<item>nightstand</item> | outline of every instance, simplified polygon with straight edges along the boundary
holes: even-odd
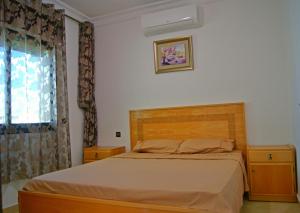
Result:
[[[119,154],[124,153],[125,151],[125,147],[123,146],[114,146],[116,147],[108,146],[94,146],[92,147],[84,148],[84,163],[87,163],[92,162],[96,160],[100,160],[109,157]]]
[[[252,200],[270,201],[274,201],[297,202],[296,192],[297,194],[296,185],[295,156],[295,150],[294,146],[290,145],[282,145],[280,146],[248,146],[247,153],[248,174],[248,178],[250,185],[249,199]]]

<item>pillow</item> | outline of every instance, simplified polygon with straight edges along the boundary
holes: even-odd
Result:
[[[154,139],[152,140],[138,141],[136,145],[133,150],[134,152],[153,153],[176,153],[179,146],[182,142],[182,140],[168,139]]]
[[[178,150],[178,153],[192,154],[195,153],[214,153],[229,152],[233,150],[234,146],[234,140],[228,139],[188,139],[183,141]]]

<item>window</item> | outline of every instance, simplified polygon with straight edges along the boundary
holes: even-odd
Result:
[[[55,66],[55,59],[54,48],[47,42],[40,41],[39,39],[27,35],[23,35],[11,30],[6,30],[5,35],[2,35],[2,45],[0,44],[0,121],[5,126],[27,124],[48,124],[56,119],[56,109]]]
[[[5,100],[6,102],[5,95],[5,87],[6,89],[5,82],[5,77],[4,72],[5,74],[4,56],[4,50],[3,46],[0,46],[0,124],[6,123],[5,122]]]

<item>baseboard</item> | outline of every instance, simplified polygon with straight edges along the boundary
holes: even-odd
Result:
[[[18,205],[13,205],[13,206],[6,208],[3,209],[3,213],[19,213],[19,210]]]
[[[297,194],[297,198],[299,203],[300,203],[300,194]]]

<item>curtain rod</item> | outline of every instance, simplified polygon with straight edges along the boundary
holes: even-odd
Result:
[[[64,16],[76,22],[81,23],[82,23],[82,22],[66,14]]]

